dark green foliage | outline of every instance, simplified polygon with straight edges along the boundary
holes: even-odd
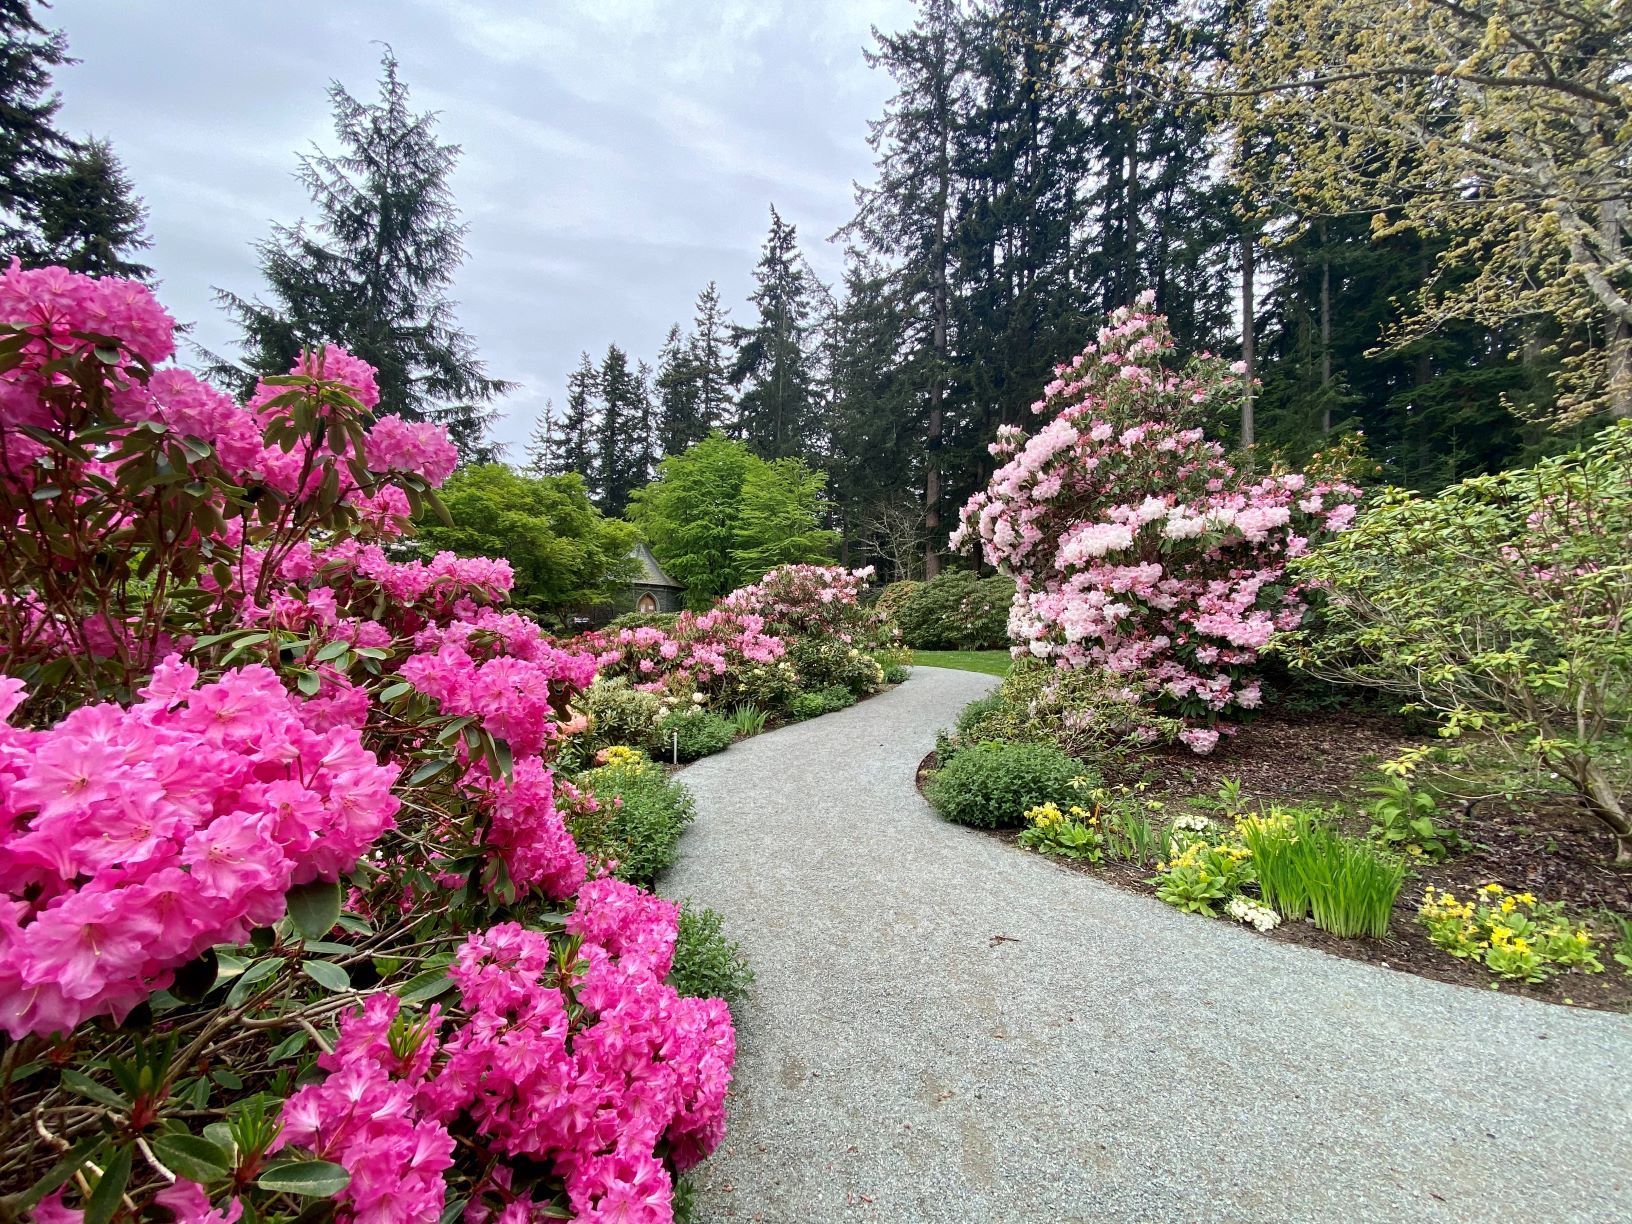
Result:
[[[130,258],[153,244],[145,231],[147,210],[108,141],[89,138],[70,153],[59,168],[42,177],[37,186],[39,262],[62,265],[74,271],[94,276],[114,276],[145,281],[152,276],[153,269]]]
[[[429,555],[444,549],[466,556],[502,557],[510,562],[517,578],[511,599],[519,606],[536,613],[557,612],[567,607],[608,603],[624,591],[638,567],[631,554],[637,536],[631,524],[605,517],[591,505],[580,476],[526,476],[500,463],[459,469],[440,491],[453,523],[451,528],[433,519],[421,525],[416,542]]]
[[[884,671],[884,683],[893,685],[903,683],[910,676],[910,666],[900,663],[885,664]]]
[[[1086,766],[1054,747],[1036,743],[983,742],[961,748],[932,775],[925,793],[944,818],[957,823],[987,828],[1020,828],[1026,810],[1046,802],[1067,803],[1075,793],[1071,780],[1090,774]]]
[[[669,779],[659,766],[644,760],[637,763],[602,766],[581,774],[578,780],[594,794],[601,807],[593,849],[602,856],[617,861],[616,877],[648,888],[676,861],[678,838],[695,816],[694,802],[685,787]]]
[[[688,900],[682,904],[673,964],[668,981],[684,997],[719,998],[733,1005],[744,996],[754,977],[737,943],[723,935],[721,915],[711,909],[694,905]]]
[[[595,681],[579,700],[579,706],[591,721],[590,729],[580,738],[585,752],[621,745],[637,748],[657,748],[657,725],[662,713],[660,700],[656,695],[633,688],[625,678],[603,679]]]
[[[646,366],[632,371],[627,355],[616,344],[609,346],[596,379],[601,401],[596,440],[596,488],[598,505],[609,514],[622,514],[632,491],[645,485],[651,477],[654,461],[654,425]]]
[[[893,618],[900,629],[903,643],[911,648],[929,650],[996,650],[1008,646],[1008,616],[1015,589],[1014,581],[1001,575],[982,579],[970,570],[949,570],[924,583],[913,584],[909,593],[894,606]]]
[[[37,263],[39,189],[44,176],[62,167],[75,146],[54,124],[61,102],[53,87],[53,69],[75,62],[68,57],[66,37],[59,31],[47,30],[33,10],[38,7],[29,0],[0,0],[0,147],[0,250],[25,253]]]
[[[678,760],[688,762],[725,750],[734,740],[734,730],[730,721],[715,712],[699,708],[676,710],[662,717],[655,727],[656,753],[661,759],[670,759],[678,742]]]
[[[613,631],[629,628],[651,627],[666,630],[672,630],[678,619],[679,613],[655,613],[631,612],[620,615],[607,624],[606,628]]]
[[[820,689],[797,693],[789,700],[790,716],[796,720],[805,720],[834,712],[854,704],[857,699],[850,689],[842,685],[831,685]]]
[[[379,100],[358,102],[336,81],[329,90],[341,153],[302,155],[299,174],[320,214],[316,227],[276,225],[271,237],[257,245],[269,301],[218,289],[218,301],[240,327],[244,369],[220,362],[214,373],[247,389],[258,375],[287,373],[304,347],[317,341],[338,344],[376,367],[383,411],[445,424],[465,461],[490,461],[495,454],[482,436],[495,412],[481,407],[509,390],[509,384],[488,376],[471,337],[458,327],[447,292],[463,259],[463,230],[448,182],[461,150],[437,138],[435,113],[413,113],[393,54],[383,56]]]
[[[771,230],[763,247],[751,300],[759,316],[753,325],[734,329],[737,354],[730,381],[739,389],[734,432],[761,458],[812,457],[819,436],[811,350],[820,285],[798,250],[796,228],[771,208]]]
[[[800,686],[808,691],[839,686],[857,697],[875,691],[883,681],[883,669],[872,656],[836,638],[800,636],[788,640],[788,656],[798,673]]]
[[[582,352],[578,368],[567,379],[567,403],[552,456],[550,474],[576,473],[582,477],[593,497],[597,492],[601,466],[597,459],[595,425],[596,407],[600,392],[599,375],[587,352]]]

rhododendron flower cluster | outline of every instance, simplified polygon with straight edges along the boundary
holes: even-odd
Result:
[[[1253,666],[1274,634],[1299,627],[1307,610],[1302,590],[1286,575],[1287,562],[1306,551],[1312,538],[1346,528],[1354,518],[1357,489],[1339,482],[1317,482],[1297,473],[1254,475],[1237,468],[1201,428],[1209,417],[1235,409],[1240,380],[1217,359],[1202,357],[1181,373],[1163,365],[1174,346],[1163,318],[1150,312],[1145,298],[1138,307],[1118,310],[1090,347],[1059,371],[1033,410],[1051,419],[1034,435],[1005,426],[990,451],[1002,462],[987,488],[967,503],[952,545],[975,551],[1018,582],[1009,624],[1015,652],[1069,667],[1103,667],[1126,677],[1154,708],[1180,715],[1193,724],[1180,736],[1195,752],[1209,752],[1218,740],[1217,718],[1262,702]]]
[[[665,982],[677,936],[677,906],[618,881],[603,878],[584,885],[567,925],[579,941],[574,959],[564,960],[548,936],[508,922],[469,937],[449,972],[458,989],[458,1006],[446,1019],[434,1005],[421,1020],[410,1020],[394,995],[375,996],[341,1023],[339,1043],[317,1062],[330,1075],[299,1090],[286,1104],[278,1146],[299,1145],[348,1169],[353,1180],[341,1197],[357,1218],[435,1219],[444,1205],[441,1172],[451,1164],[452,1132],[473,1133],[503,1157],[552,1162],[564,1178],[575,1219],[649,1224],[672,1221],[670,1173],[656,1153],[662,1145],[682,1171],[711,1149],[723,1133],[725,1092],[734,1055],[734,1035],[723,1002],[679,997]],[[466,1218],[536,1219],[511,1166],[500,1163],[476,1188]]]
[[[442,429],[381,415],[374,369],[338,347],[314,348],[240,404],[182,370],[152,368],[172,353],[174,324],[143,286],[13,266],[0,277],[0,721],[0,1028],[21,1044],[0,1069],[0,1186],[31,1185],[76,1147],[34,1214],[60,1222],[82,1219],[94,1194],[126,1214],[219,1224],[289,1215],[265,1172],[314,1175],[337,1193],[340,1222],[437,1221],[457,1195],[469,1218],[670,1220],[673,1176],[719,1142],[735,1038],[723,1002],[680,998],[664,983],[676,939],[676,907],[604,876],[609,866],[576,846],[567,815],[593,804],[550,770],[562,741],[585,726],[571,704],[596,676],[596,656],[556,645],[530,619],[499,609],[513,578],[503,559],[410,556],[400,544],[458,457]],[[680,661],[697,684],[783,649],[758,619],[725,612],[630,653]],[[321,1031],[340,1015],[339,1041],[330,1052]]]
[[[0,726],[0,1025],[11,1035],[65,1033],[87,1017],[108,1014],[118,1019],[171,980],[172,972],[214,944],[238,942],[281,917],[288,888],[317,878],[336,879],[391,825],[400,803],[390,789],[400,770],[378,762],[353,728],[310,726],[306,707],[267,667],[247,667],[196,688],[196,670],[173,659],[161,666],[138,703],[128,709],[108,704],[81,707],[48,731]],[[0,680],[7,716],[21,700],[20,681]]]
[[[626,677],[638,688],[655,693],[679,688],[706,694],[732,692],[735,680],[750,668],[775,663],[787,652],[784,640],[768,632],[763,617],[739,611],[724,602],[706,613],[682,613],[669,633],[649,626],[587,633],[562,643],[563,648],[592,654],[601,674],[609,678]]]
[[[717,606],[739,613],[757,616],[778,635],[836,638],[848,644],[873,642],[882,632],[882,619],[860,604],[874,570],[870,567],[849,571],[842,566],[782,565],[764,575],[758,582],[732,592]]]

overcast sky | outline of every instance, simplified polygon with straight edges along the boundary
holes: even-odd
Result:
[[[715,278],[739,322],[771,202],[798,227],[802,246],[823,279],[837,279],[841,252],[825,240],[851,215],[852,181],[871,173],[865,122],[879,113],[891,84],[862,61],[871,25],[892,31],[912,21],[907,0],[287,0],[58,0],[46,19],[65,29],[78,64],[58,73],[65,129],[110,138],[148,205],[161,298],[207,347],[229,346],[234,334],[212,302],[212,285],[251,295],[262,287],[251,247],[273,224],[311,214],[309,199],[293,177],[296,151],[334,143],[325,87],[337,79],[359,98],[373,98],[382,41],[392,45],[417,108],[439,110],[442,137],[464,148],[452,186],[470,233],[454,296],[492,374],[519,382],[497,432],[515,458],[547,396],[561,404],[563,379],[583,348],[598,357],[612,341],[652,361],[671,321],[688,322],[698,289]]]

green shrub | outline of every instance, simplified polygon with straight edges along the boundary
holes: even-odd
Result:
[[[657,695],[632,688],[626,679],[597,679],[579,700],[579,708],[591,718],[590,728],[581,739],[584,751],[620,745],[642,748],[653,746],[656,727],[661,714],[661,703]]]
[[[1616,838],[1618,861],[1632,864],[1632,814],[1624,800],[1632,776],[1632,542],[1632,420],[1605,428],[1583,451],[1543,460],[1532,467],[1463,481],[1430,498],[1390,489],[1352,526],[1293,563],[1293,575],[1325,592],[1321,619],[1281,643],[1294,663],[1316,676],[1378,687],[1437,715],[1447,738],[1471,732],[1516,770],[1550,769],[1575,789],[1587,807]]]
[[[790,703],[790,714],[794,719],[803,720],[834,712],[855,704],[856,698],[850,690],[842,685],[832,685],[815,691],[796,694]]]
[[[717,997],[734,1004],[742,997],[754,976],[740,950],[739,943],[726,939],[721,929],[721,916],[710,908],[694,906],[689,900],[682,904],[673,964],[668,980],[680,995],[690,997]]]
[[[882,588],[874,602],[874,609],[887,620],[894,623],[901,608],[925,585],[921,581],[911,580],[904,580],[891,583]]]
[[[897,663],[884,665],[884,683],[892,685],[903,683],[909,676],[910,670],[908,665]]]
[[[859,696],[876,691],[884,681],[884,669],[872,656],[838,638],[798,637],[788,641],[788,655],[798,675],[800,687],[808,692],[838,685]]]
[[[988,828],[1021,827],[1026,810],[1048,803],[1069,803],[1075,792],[1072,781],[1091,772],[1081,762],[1046,744],[989,742],[969,745],[960,749],[933,774],[926,790],[930,801],[943,817],[956,823]]]
[[[1008,613],[1016,589],[1013,580],[999,575],[983,579],[968,570],[947,570],[927,582],[911,584],[913,589],[892,601],[891,612],[906,645],[915,649],[938,650],[996,650],[1008,645]]]
[[[617,863],[614,874],[622,880],[648,887],[676,861],[678,838],[695,816],[693,801],[688,791],[642,754],[617,747],[609,752],[609,762],[578,775],[579,785],[595,796],[600,811],[579,817],[572,828],[581,849]]]
[[[1367,791],[1373,797],[1366,805],[1366,811],[1373,821],[1368,835],[1385,847],[1434,862],[1442,861],[1461,845],[1461,838],[1455,831],[1439,825],[1433,818],[1438,804],[1432,794],[1414,787],[1402,776],[1386,776]]]
[[[673,629],[678,619],[679,613],[656,613],[630,612],[617,617],[604,626],[607,631],[615,631],[628,628],[657,628],[667,631]]]
[[[679,761],[688,762],[722,751],[731,745],[735,737],[732,723],[717,713],[701,708],[676,709],[658,719],[655,729],[656,748],[660,756],[666,757],[674,750],[677,736]]]

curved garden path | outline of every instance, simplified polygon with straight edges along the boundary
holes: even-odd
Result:
[[[702,1221],[846,1221],[1463,1220],[1606,1221],[1632,1219],[1632,1020],[1446,985],[1264,940],[1224,922],[1195,919],[940,821],[913,790],[914,767],[958,709],[995,682],[976,674],[919,668],[905,685],[849,710],[753,739],[684,771],[700,811],[663,891],[719,908],[758,974],[738,1017],[739,1051],[730,1125],[723,1147],[696,1172]]]

